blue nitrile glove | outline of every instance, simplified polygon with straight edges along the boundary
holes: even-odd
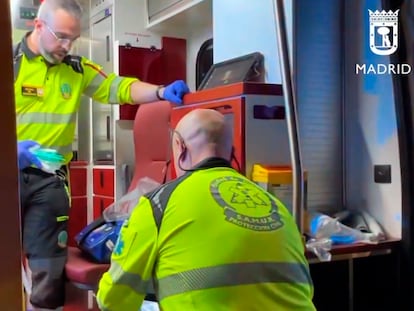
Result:
[[[189,92],[189,89],[185,82],[181,80],[177,80],[166,86],[164,90],[163,97],[166,100],[176,104],[180,104],[182,103],[182,99],[185,94]]]
[[[33,141],[29,140],[24,140],[26,141],[19,141],[18,144],[18,165],[20,170],[21,170],[32,165],[34,165],[39,168],[43,167],[40,161],[30,150],[30,148],[37,147],[39,146],[39,144]]]

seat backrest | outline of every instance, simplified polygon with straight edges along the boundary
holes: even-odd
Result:
[[[148,177],[160,183],[166,178],[166,182],[172,178],[167,164],[171,155],[170,132],[170,117],[172,108],[170,103],[166,101],[160,101],[152,103],[140,105],[135,116],[133,128],[133,132],[135,155],[135,165],[133,178],[129,187],[129,191],[135,188],[139,180],[144,177]]]

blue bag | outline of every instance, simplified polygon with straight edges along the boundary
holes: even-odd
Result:
[[[100,263],[110,263],[110,258],[115,245],[116,244],[123,221],[106,222],[104,218],[100,217],[88,225],[80,232],[75,236],[75,240],[80,250],[95,262]]]

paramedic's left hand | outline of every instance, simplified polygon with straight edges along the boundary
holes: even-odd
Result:
[[[18,157],[18,166],[20,170],[21,170],[27,167],[34,165],[39,168],[42,168],[42,165],[40,161],[31,151],[32,147],[33,148],[39,147],[39,144],[37,142],[29,140],[24,140],[26,141],[19,141],[17,145]]]
[[[189,89],[185,82],[181,80],[178,80],[168,85],[164,88],[162,97],[166,100],[176,104],[182,104],[182,99],[185,94],[189,92]]]

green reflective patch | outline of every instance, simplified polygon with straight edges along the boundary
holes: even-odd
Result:
[[[70,85],[67,83],[65,83],[61,85],[61,93],[63,97],[63,98],[68,99],[70,99],[72,94],[72,91]]]
[[[57,217],[56,218],[57,222],[61,222],[66,221],[69,219],[69,216],[59,216]]]
[[[62,248],[65,248],[67,246],[68,236],[67,231],[61,231],[58,236],[58,246]]]

